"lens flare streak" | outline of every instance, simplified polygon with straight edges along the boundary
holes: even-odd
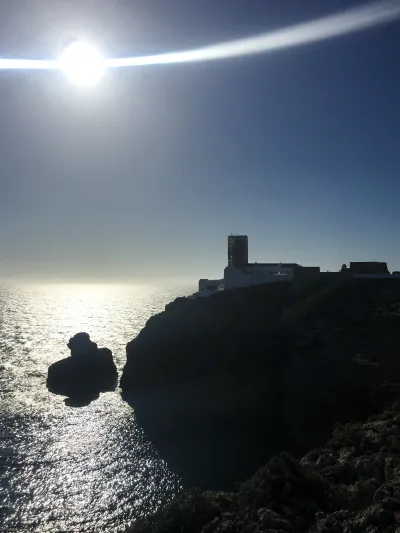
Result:
[[[119,67],[208,61],[264,53],[276,50],[303,45],[314,42],[321,41],[362,30],[381,24],[390,22],[400,18],[400,0],[392,0],[385,2],[378,2],[337,14],[256,36],[217,44],[198,49],[150,56],[115,59],[110,59],[106,62],[108,67]]]
[[[363,30],[378,25],[391,22],[400,18],[400,0],[384,0],[325,17],[255,36],[212,45],[196,49],[155,55],[104,59],[104,68],[139,66],[207,61],[264,53],[286,48],[304,45],[333,38]],[[56,69],[63,70],[63,65],[61,60],[0,59],[0,69]]]
[[[57,62],[53,60],[37,60],[15,59],[6,59],[0,58],[0,69],[5,69],[14,70],[12,69],[41,70],[56,69],[60,67]]]

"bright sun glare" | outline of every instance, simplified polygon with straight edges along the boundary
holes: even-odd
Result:
[[[83,86],[93,86],[99,82],[106,68],[126,67],[207,61],[211,61],[276,51],[285,48],[300,46],[330,39],[400,19],[400,0],[376,0],[360,7],[353,8],[320,18],[256,35],[206,46],[199,48],[153,55],[116,58],[103,58],[94,46],[84,41],[77,41],[67,47],[57,60],[47,59],[16,59],[0,57],[0,70],[7,69],[22,69],[47,70],[60,69],[68,76],[73,83]]]
[[[101,78],[105,69],[105,63],[103,58],[94,46],[84,42],[78,41],[67,47],[59,59],[59,66],[72,82],[78,85],[85,86],[94,86]]]

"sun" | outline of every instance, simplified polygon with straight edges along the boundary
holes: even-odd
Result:
[[[96,85],[103,75],[105,68],[105,63],[104,59],[94,46],[88,43],[77,41],[68,46],[64,51],[59,59],[59,66],[72,82],[81,86],[92,86]]]

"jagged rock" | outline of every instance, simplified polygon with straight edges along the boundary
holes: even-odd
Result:
[[[400,456],[400,450],[397,446],[387,445],[384,438],[377,452],[374,433],[378,428],[382,435],[392,435],[391,443],[400,440],[400,406],[398,405],[367,422],[338,427],[323,449],[310,452],[300,462],[286,454],[272,458],[249,479],[237,488],[237,492],[229,495],[229,500],[225,500],[220,492],[217,497],[212,493],[197,492],[187,505],[188,498],[183,494],[183,504],[178,500],[170,507],[149,518],[146,530],[139,525],[132,530],[136,533],[169,533],[177,531],[181,533],[273,533],[394,533],[400,533],[400,471],[396,469]],[[330,465],[326,465],[326,457],[348,457],[348,478],[335,479],[329,471]],[[390,480],[386,479],[383,465],[390,466]],[[352,441],[352,453],[347,453],[347,443]],[[213,512],[204,512],[204,500],[207,500],[207,509]],[[223,509],[218,502],[226,502]],[[191,519],[195,515],[196,523]],[[200,508],[201,512],[193,513]]]
[[[79,333],[70,339],[67,345],[71,351],[71,356],[56,362],[48,368],[47,386],[50,391],[70,398],[66,401],[67,405],[76,406],[86,405],[98,397],[100,393],[115,390],[118,378],[117,370],[110,350],[106,348],[98,348],[96,343],[92,342],[87,333]]]
[[[293,529],[289,522],[287,520],[283,519],[275,512],[270,509],[266,509],[261,514],[259,511],[259,519],[260,523],[263,527],[263,529],[275,529],[287,531],[292,531]]]
[[[216,532],[221,524],[222,519],[221,517],[217,517],[208,524],[202,528],[201,533],[216,533]]]

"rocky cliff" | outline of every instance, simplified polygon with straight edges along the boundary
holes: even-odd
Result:
[[[390,410],[363,423],[344,425],[336,428],[331,439],[322,448],[313,450],[299,461],[284,453],[271,459],[235,491],[229,493],[192,491],[184,494],[170,506],[156,515],[137,522],[129,531],[133,533],[250,533],[398,533],[400,528],[400,410],[398,404]]]
[[[326,280],[302,293],[296,292],[286,283],[222,292],[207,300],[179,299],[168,306],[164,312],[150,319],[144,329],[127,347],[127,361],[121,381],[124,396],[134,408],[138,421],[173,469],[179,472],[187,483],[209,487],[225,487],[247,475],[271,456],[284,450],[299,456],[327,439],[335,422],[358,420],[378,410],[396,397],[400,373],[399,355],[400,339],[400,281],[396,279],[348,279],[343,277]]]

